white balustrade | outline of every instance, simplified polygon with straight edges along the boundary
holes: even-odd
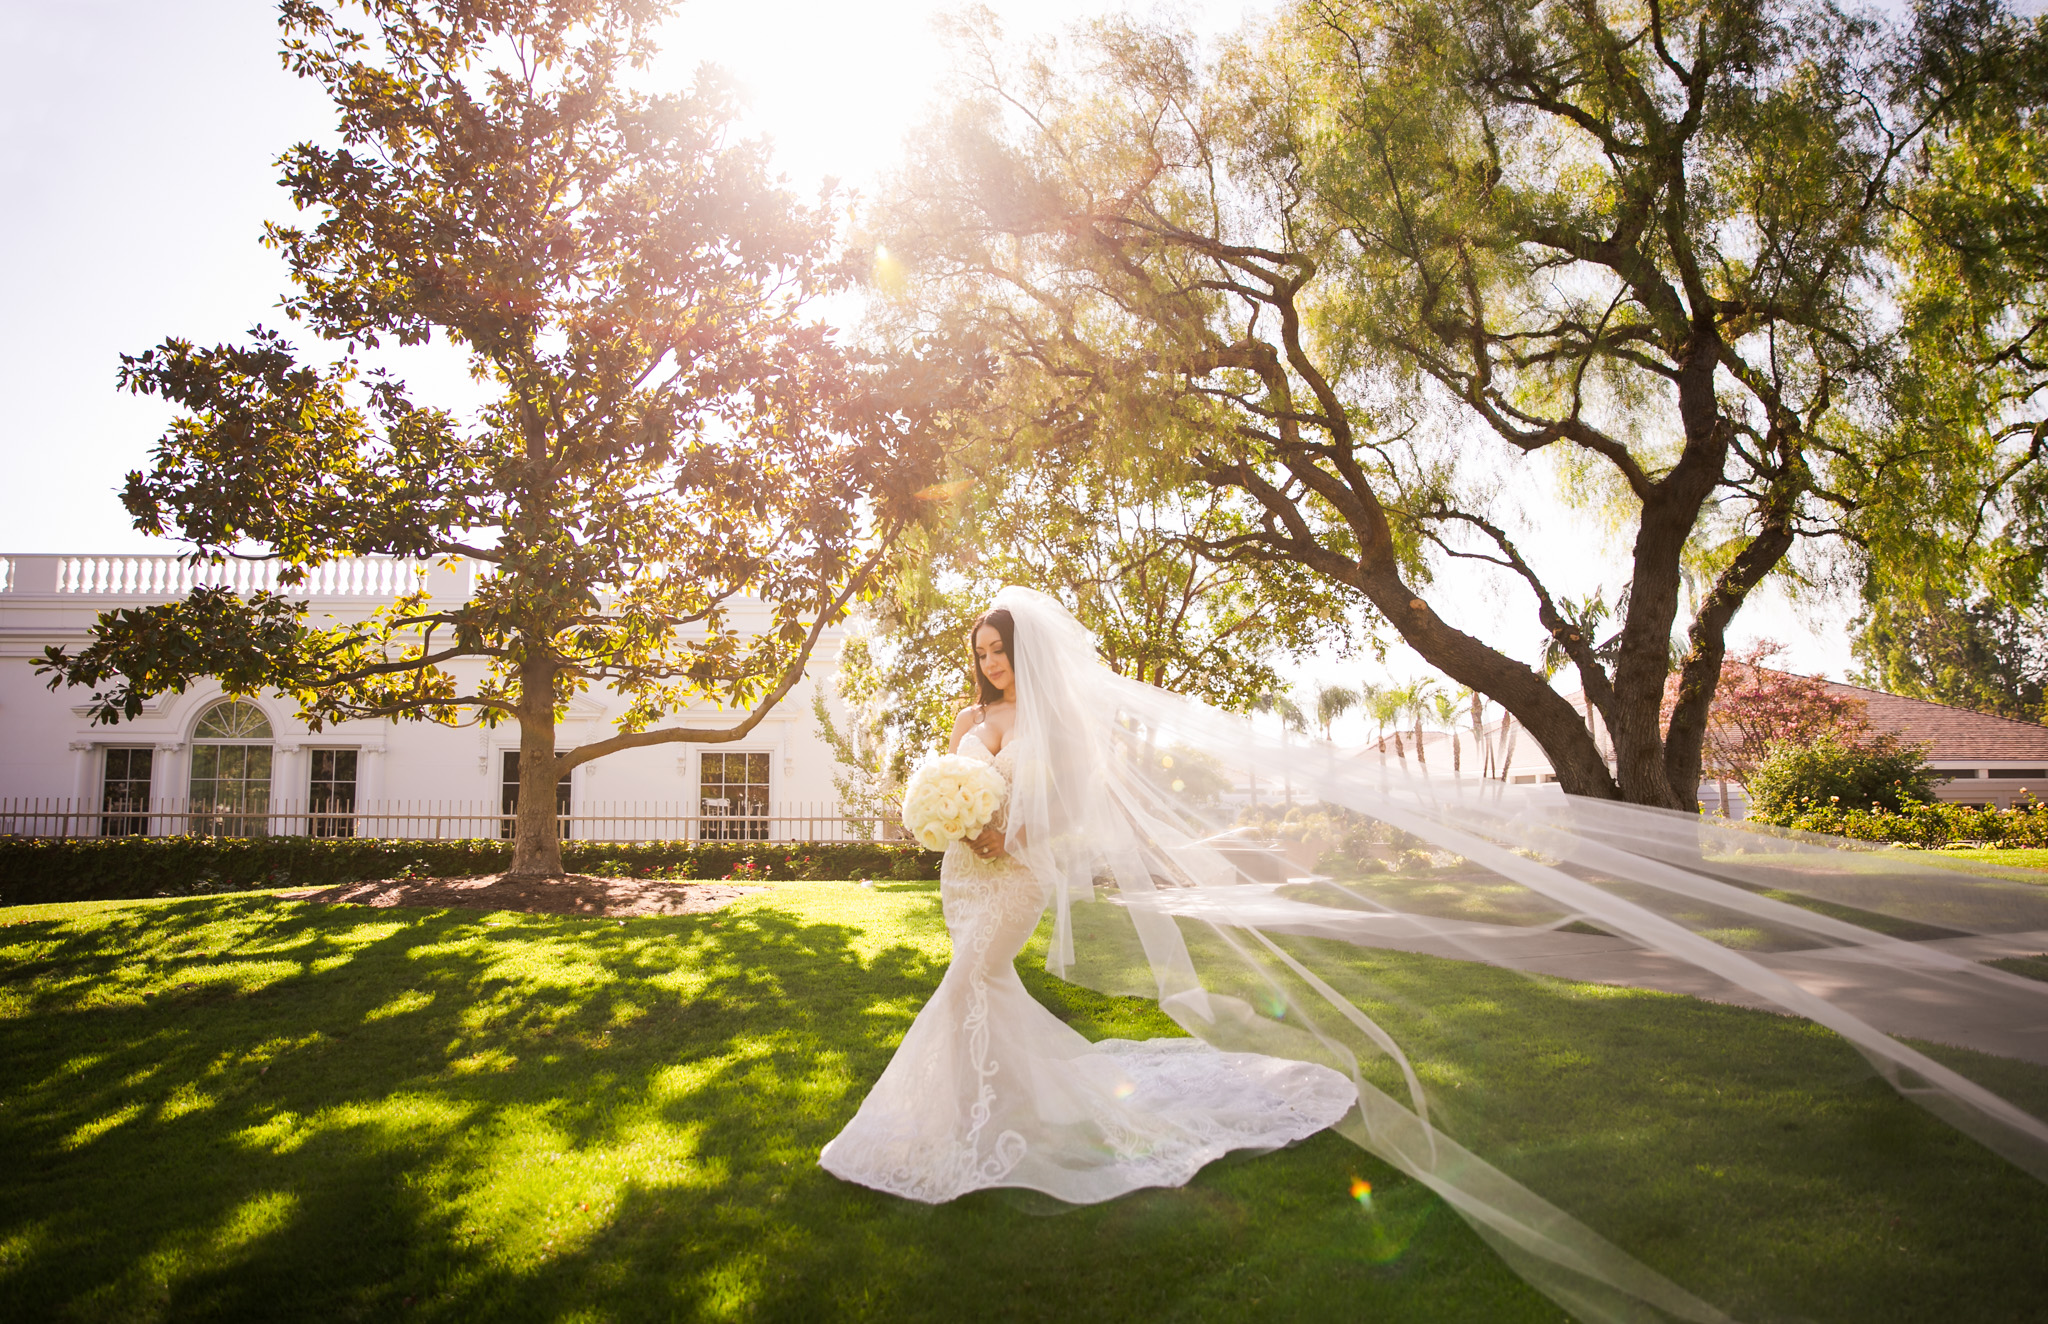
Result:
[[[192,564],[172,555],[19,555],[0,557],[0,594],[53,592],[65,596],[178,598],[200,585],[223,585],[240,594],[264,590],[314,598],[389,599],[419,588],[433,563],[422,559],[370,556],[341,558],[310,569],[300,584],[280,587],[277,562],[233,560],[218,564]]]

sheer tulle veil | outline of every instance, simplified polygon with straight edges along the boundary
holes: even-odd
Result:
[[[2048,889],[2030,875],[1576,797],[1341,751],[1116,675],[1100,662],[1092,636],[1051,596],[1011,586],[993,602],[1013,613],[1019,712],[1007,848],[1044,884],[1052,915],[1051,972],[1103,992],[1152,996],[1183,1029],[1220,1047],[1325,1062],[1358,1080],[1362,1104],[1338,1129],[1366,1150],[1436,1192],[1532,1284],[1582,1319],[1726,1319],[1817,1313],[1794,1285],[1759,1269],[1769,1250],[1745,1242],[1745,1194],[1756,1182],[1809,1183],[1817,1199],[1852,1198],[1886,1161],[1883,1143],[1745,1132],[1741,1099],[1803,1090],[1824,1129],[1834,1093],[1866,1089],[1873,1078],[2008,1161],[2004,1179],[2048,1181],[2048,985],[1990,965],[1995,957],[2041,951],[2048,934]],[[1601,1097],[1576,1097],[1573,1064],[1598,1060]]]

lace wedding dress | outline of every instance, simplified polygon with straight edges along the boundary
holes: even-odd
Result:
[[[1036,928],[1049,900],[1035,874],[1006,856],[984,861],[963,843],[954,843],[943,858],[941,896],[954,957],[937,991],[915,1019],[897,1052],[852,1121],[821,1153],[821,1166],[845,1180],[933,1204],[985,1187],[1025,1187],[1074,1203],[1101,1202],[1142,1187],[1180,1185],[1226,1151],[1283,1147],[1334,1124],[1351,1109],[1357,1098],[1352,1080],[1328,1067],[1260,1055],[1222,1052],[1194,1038],[1089,1042],[1033,1000],[1018,975],[1013,961]],[[1012,747],[994,755],[971,733],[959,753],[991,762],[1007,781],[1014,777]]]

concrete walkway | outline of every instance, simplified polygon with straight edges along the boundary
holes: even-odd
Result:
[[[1363,946],[1475,961],[1567,979],[1664,991],[1779,1012],[1778,1004],[1685,961],[1614,936],[1327,907],[1278,895],[1280,884],[1245,884],[1234,888],[1159,892],[1161,907],[1171,913],[1279,933],[1339,939]],[[1954,971],[1904,967],[1882,948],[1818,947],[1785,952],[1741,954],[1892,1036],[1944,1043],[2048,1065],[2048,984],[1981,965]],[[1942,951],[1970,962],[2048,953],[2048,929],[2016,933],[1949,938],[1913,944],[1922,950]]]

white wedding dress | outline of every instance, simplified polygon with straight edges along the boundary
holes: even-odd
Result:
[[[987,862],[956,841],[943,858],[940,895],[954,954],[947,972],[853,1120],[822,1150],[820,1165],[843,1179],[919,1201],[939,1203],[985,1187],[1026,1187],[1075,1204],[1105,1201],[1141,1187],[1184,1185],[1203,1166],[1231,1150],[1279,1148],[1331,1126],[1352,1108],[1358,1095],[1351,1079],[1325,1066],[1254,1054],[1223,1052],[1192,1038],[1088,1041],[1037,1003],[1024,988],[1013,961],[1035,930],[1050,898],[1035,874],[1006,856]],[[1014,777],[1010,747],[995,755],[971,732],[958,752],[991,762],[1007,781]]]

